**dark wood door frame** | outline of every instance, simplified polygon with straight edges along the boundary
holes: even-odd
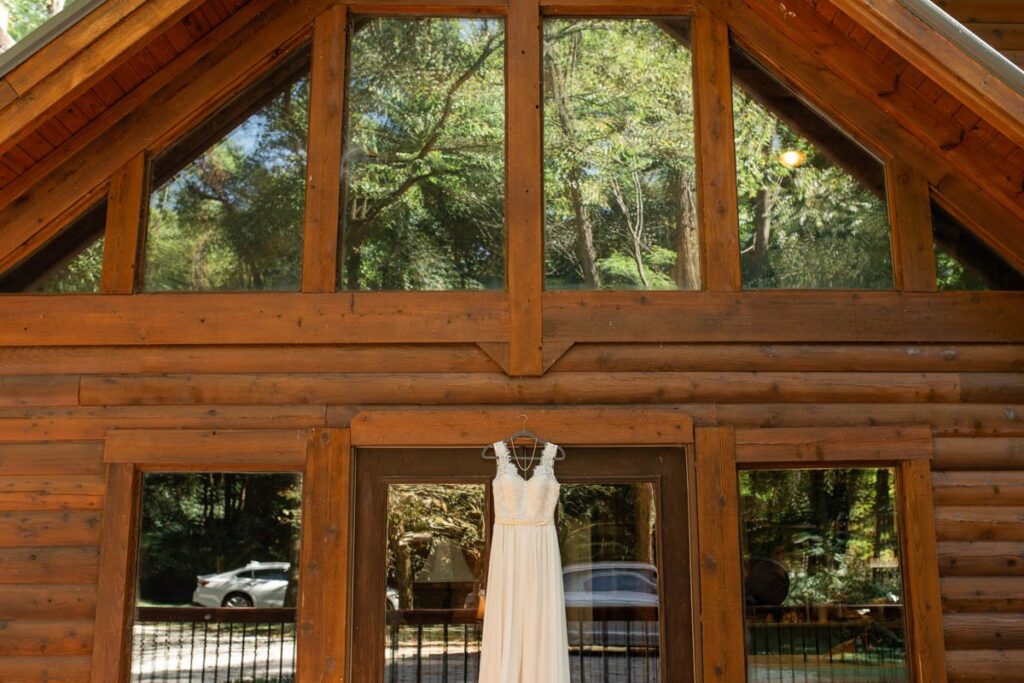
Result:
[[[655,489],[660,610],[661,658],[662,681],[696,681],[693,654],[694,615],[691,585],[690,517],[687,490],[687,452],[682,446],[580,447],[568,446],[568,458],[556,466],[556,473],[562,484],[591,483],[652,483]],[[351,679],[356,683],[379,683],[383,680],[386,498],[389,483],[471,483],[485,486],[488,531],[493,520],[490,510],[490,482],[495,472],[495,462],[481,459],[477,448],[415,449],[364,448],[356,450],[355,533],[353,556],[359,559],[352,576],[353,601]]]

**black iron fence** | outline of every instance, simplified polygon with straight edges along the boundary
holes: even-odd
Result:
[[[295,675],[295,609],[269,609],[139,608],[133,631],[132,681],[142,683],[292,683]],[[746,647],[748,683],[901,683],[907,680],[901,606],[871,606],[862,608],[750,608],[747,615]],[[478,679],[482,627],[475,609],[388,610],[384,666],[386,683],[475,683]],[[660,680],[658,608],[614,607],[585,608],[569,607],[566,612],[572,683],[652,683]]]
[[[748,608],[746,638],[748,683],[802,683],[806,682],[837,683],[904,683],[908,680],[902,611],[902,605],[869,605],[863,606],[825,605],[800,608]]]
[[[295,676],[295,610],[291,608],[252,609],[248,608],[153,608],[137,608],[133,632],[132,681],[140,683],[156,682],[183,683],[292,683]]]

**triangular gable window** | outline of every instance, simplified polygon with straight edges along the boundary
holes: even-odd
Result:
[[[302,50],[268,73],[156,157],[152,165],[144,254],[142,289],[146,291],[195,291],[298,290],[301,270],[308,122],[309,50]]]
[[[1024,290],[1024,274],[1017,270],[973,233],[956,218],[936,203],[932,201],[932,220],[935,243],[937,285],[939,290]]]
[[[105,195],[102,200],[92,205],[72,221],[49,243],[7,272],[0,275],[0,292],[57,293],[94,293],[99,291],[103,254],[103,238],[106,220],[107,203]]]
[[[744,288],[863,289],[888,289],[893,287],[891,238],[885,191],[885,166],[774,77],[752,57],[734,45],[731,53],[734,93],[742,278]]]

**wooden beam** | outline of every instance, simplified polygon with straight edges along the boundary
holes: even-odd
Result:
[[[641,444],[685,444],[693,442],[693,423],[691,417],[679,407],[652,407],[648,408],[592,406],[569,408],[520,407],[511,408],[423,410],[375,410],[358,413],[351,421],[352,443],[356,446],[411,446],[422,447],[445,446],[478,446],[496,441],[521,428],[525,414],[527,428],[557,443],[567,446]]]
[[[929,461],[925,459],[901,461],[898,474],[898,501],[902,543],[904,588],[907,610],[908,651],[915,683],[945,683],[947,674],[946,667],[936,530],[933,514],[932,485]]]
[[[701,6],[693,19],[693,54],[695,90],[695,124],[697,131],[698,197],[701,227],[702,265],[702,282],[708,291],[736,291],[741,289],[738,206],[737,198],[735,144],[733,122],[732,83],[729,62],[729,28],[725,22]]]
[[[932,223],[930,190],[927,180],[901,159],[893,159],[886,166],[887,190],[892,237],[893,265],[895,285],[897,289],[916,292],[928,292],[937,290],[934,237]]]
[[[736,429],[736,461],[745,464],[773,465],[795,463],[807,466],[840,462],[869,462],[874,461],[891,462],[932,457],[932,428],[924,427],[904,427],[768,428]]]
[[[511,3],[506,21],[506,71],[508,100],[506,104],[506,245],[509,310],[509,372],[514,375],[539,375],[543,373],[542,295],[544,280],[543,187],[541,73],[541,18],[538,0],[521,0]]]
[[[106,440],[103,460],[108,463],[133,463],[142,468],[212,468],[220,470],[271,466],[278,469],[291,470],[302,467],[306,460],[307,431],[303,429],[263,430],[190,430],[143,429],[139,430],[111,430]]]
[[[133,292],[137,281],[140,241],[142,229],[141,222],[145,197],[147,166],[145,154],[140,153],[117,171],[111,179],[107,205],[107,218],[103,251],[103,261],[100,288],[101,292],[111,294],[129,294]]]
[[[832,0],[835,6],[868,29],[898,53],[975,112],[988,120],[999,130],[1017,144],[1024,146],[1024,94],[991,72],[991,66],[980,60],[934,27],[906,3],[899,0],[878,0],[868,3],[858,0]]]
[[[186,294],[108,295],[88,298],[88,317],[83,316],[84,296],[7,296],[0,298],[0,318],[6,322],[0,330],[0,346],[13,346],[232,343],[289,343],[317,340],[321,343],[424,343],[504,341],[508,333],[504,294],[496,292],[412,293],[354,293],[336,294]]]
[[[544,299],[546,340],[585,342],[738,342],[778,343],[807,341],[839,343],[864,342],[899,343],[954,342],[1018,342],[1024,340],[1024,316],[1007,316],[1005,311],[1024,310],[1024,293],[937,293],[771,291],[752,291],[735,294],[674,292],[546,292]]]
[[[371,373],[296,375],[279,374],[218,374],[83,376],[80,387],[80,405],[175,405],[374,404],[463,405],[469,403],[576,404],[626,403],[771,402],[783,397],[790,403],[865,403],[873,401],[892,403],[959,403],[962,399],[962,380],[956,374],[898,373],[727,373],[708,372],[680,373],[649,372],[631,373],[580,372],[534,378],[510,378],[503,374],[482,373],[454,377],[449,373]],[[999,396],[978,395],[976,402],[1024,402],[1024,375],[992,374],[988,391]]]
[[[348,576],[350,564],[349,551],[351,527],[350,513],[352,460],[349,431],[344,429],[313,429],[309,435],[307,457],[303,480],[302,562],[298,616],[297,667],[299,679],[324,683],[339,683],[344,680],[347,667],[346,647],[349,606]]]
[[[735,435],[732,428],[697,428],[695,455],[700,594],[703,683],[744,683],[746,676],[745,666],[744,607],[742,588],[740,535],[739,490],[736,462]]]
[[[644,16],[657,17],[677,16],[694,13],[697,8],[697,0],[619,0],[615,2],[608,0],[540,0],[541,11],[546,16],[595,16],[640,17]]]
[[[305,214],[302,275],[302,292],[334,292],[336,284],[341,166],[346,66],[347,11],[345,5],[335,5],[316,18],[314,25],[311,73]]]
[[[104,683],[127,680],[131,658],[131,629],[135,598],[141,476],[132,464],[114,464],[107,467],[108,486],[100,537],[100,564],[96,603],[96,621],[91,676],[92,683]]]

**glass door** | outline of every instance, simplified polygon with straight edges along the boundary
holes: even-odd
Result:
[[[490,484],[495,472],[495,461],[481,459],[479,449],[373,449],[357,452],[352,643],[352,681],[374,683],[477,681],[485,597],[488,545],[493,519]],[[562,561],[570,664],[573,683],[693,681],[689,533],[685,456],[683,448],[624,448],[571,448],[565,461],[556,462],[555,473],[562,485],[555,519]]]

